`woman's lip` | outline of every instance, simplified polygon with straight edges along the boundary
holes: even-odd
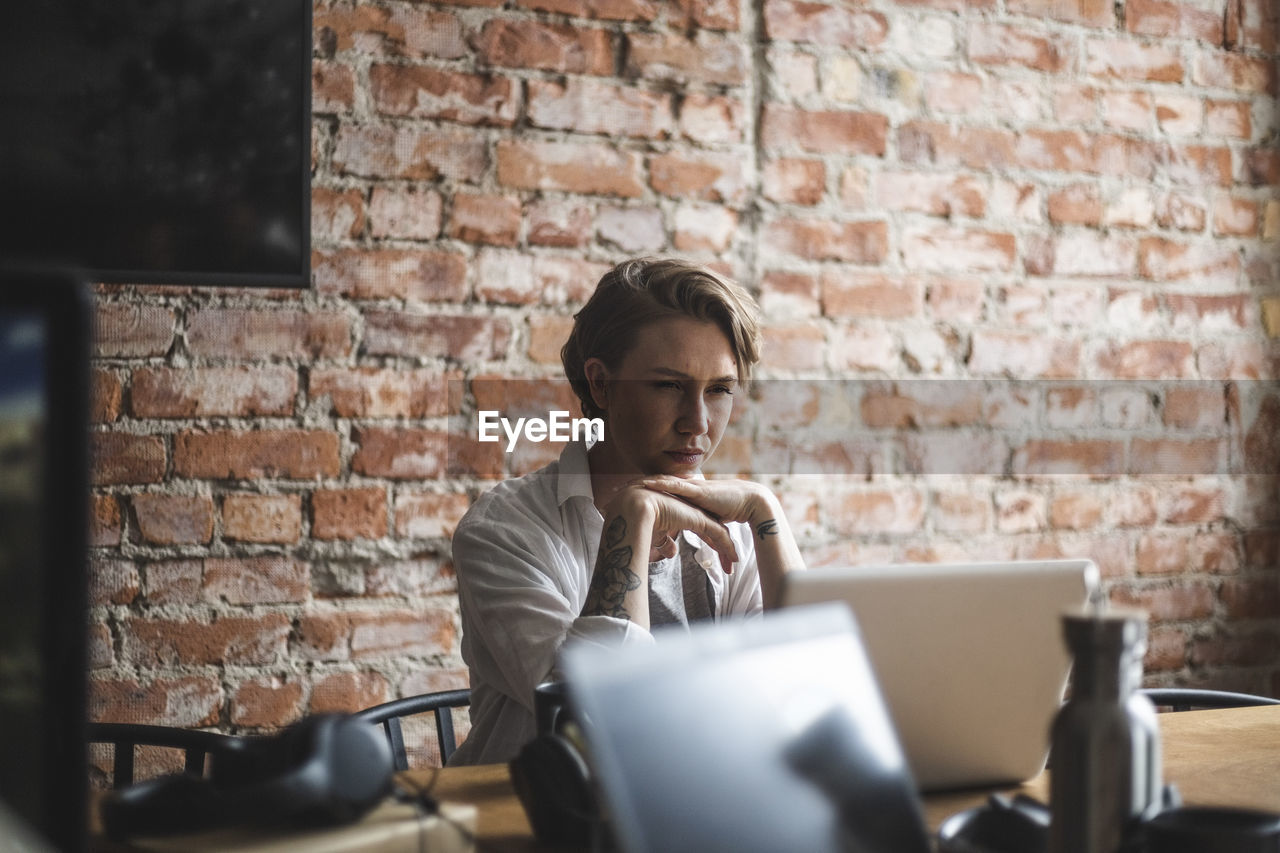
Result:
[[[700,450],[691,450],[687,451],[679,450],[666,451],[667,455],[682,461],[692,461],[700,458],[705,454]]]

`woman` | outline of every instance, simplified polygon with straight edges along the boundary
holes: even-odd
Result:
[[[777,604],[783,574],[803,564],[777,497],[753,481],[702,480],[701,468],[720,443],[734,403],[758,358],[758,309],[747,291],[703,269],[680,261],[646,259],[623,263],[605,275],[580,313],[562,353],[563,366],[586,415],[604,420],[604,437],[593,445],[568,443],[557,462],[484,493],[461,521],[452,540],[463,626],[462,653],[472,676],[471,734],[450,760],[454,764],[507,762],[536,734],[532,707],[534,686],[552,677],[561,645],[574,641],[612,645],[653,641],[650,627],[754,614]]]

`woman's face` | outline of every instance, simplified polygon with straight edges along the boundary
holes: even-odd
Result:
[[[717,324],[678,316],[648,324],[638,332],[636,342],[612,372],[598,359],[587,360],[586,371],[596,404],[606,412],[604,445],[600,448],[602,460],[611,474],[693,476],[718,446],[731,413],[734,393],[738,390],[738,372],[729,340]]]

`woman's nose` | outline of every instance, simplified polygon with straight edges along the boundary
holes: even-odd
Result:
[[[683,402],[681,412],[676,424],[677,430],[683,434],[700,435],[707,432],[709,424],[707,407],[704,398],[700,393],[686,396]]]

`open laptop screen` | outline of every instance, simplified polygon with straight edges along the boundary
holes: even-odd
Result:
[[[83,730],[84,697],[86,440],[88,322],[82,295],[74,281],[61,275],[4,273],[0,296],[0,797],[10,810],[62,850],[82,846],[85,772]]]

